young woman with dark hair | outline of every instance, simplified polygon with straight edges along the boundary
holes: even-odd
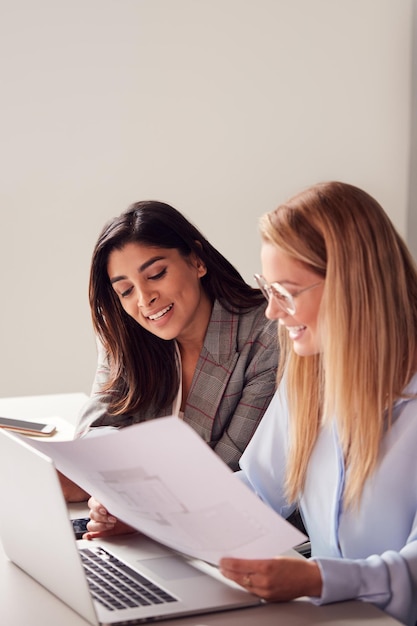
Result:
[[[278,358],[276,322],[265,319],[266,305],[262,293],[245,282],[238,272],[179,211],[164,203],[155,201],[142,201],[134,204],[105,226],[97,241],[92,258],[89,293],[93,324],[99,347],[98,365],[91,398],[80,417],[79,435],[97,426],[120,427],[174,413],[191,425],[233,470],[237,470],[239,458],[256,429],[274,393]],[[64,491],[68,500],[79,499],[65,484]]]

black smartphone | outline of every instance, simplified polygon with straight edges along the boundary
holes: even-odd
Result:
[[[2,417],[0,417],[0,428],[2,428],[28,435],[47,436],[53,435],[57,428],[52,424],[32,422],[25,420]]]
[[[75,519],[71,519],[76,539],[81,539],[84,533],[88,532],[87,525],[87,523],[91,520],[88,518],[79,518]]]

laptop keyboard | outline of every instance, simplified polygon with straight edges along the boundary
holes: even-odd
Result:
[[[80,554],[92,596],[109,610],[116,610],[178,601],[161,588],[102,548],[95,549],[81,549]]]

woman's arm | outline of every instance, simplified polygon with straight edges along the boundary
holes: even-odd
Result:
[[[301,589],[294,583],[292,594],[310,595],[313,602],[319,604],[355,599],[372,603],[404,624],[415,626],[417,622],[417,513],[410,515],[414,521],[404,537],[400,528],[396,531],[395,520],[409,517],[415,498],[415,429],[410,426],[416,424],[410,402],[410,413],[403,416],[403,421],[410,428],[405,431],[392,432],[393,440],[401,443],[400,450],[395,452],[388,474],[384,474],[380,481],[382,485],[380,505],[377,509],[375,484],[371,492],[373,514],[378,509],[381,513],[375,515],[370,528],[363,526],[363,532],[376,533],[380,536],[385,524],[389,524],[389,533],[393,538],[388,543],[399,545],[407,543],[397,551],[389,550],[360,559],[339,556],[329,557],[314,557],[307,561],[319,568],[322,584],[321,594],[309,592],[306,585]],[[288,420],[285,387],[281,384],[253,438],[242,456],[240,463],[242,470],[238,475],[242,480],[276,511],[287,518],[290,504],[286,502],[283,489],[288,441]],[[390,507],[389,490],[383,488],[396,473],[391,469],[402,463],[405,469],[397,481],[402,495],[396,503],[396,515],[388,517],[386,507]],[[283,567],[289,567],[289,574],[292,570],[289,563],[273,560],[260,562],[270,567],[270,576],[280,582]],[[317,485],[312,487],[312,498],[318,497]],[[351,522],[355,537],[358,529],[354,518]],[[361,524],[366,524],[367,518],[364,514]],[[376,521],[380,518],[381,527],[379,531]],[[404,516],[400,510],[402,501],[404,505]],[[230,570],[228,559],[224,565]],[[269,582],[271,590],[275,583]],[[236,562],[232,566],[236,571]]]
[[[284,557],[277,557],[273,559],[251,560],[231,558],[223,558],[220,563],[220,570],[223,575],[237,583],[251,592],[268,601],[282,602],[289,601],[302,596],[321,596],[322,580],[320,570],[317,564],[304,558]]]
[[[89,494],[68,478],[60,472],[58,472],[58,475],[65,500],[70,503],[81,502],[87,501],[89,497]]]
[[[83,407],[78,417],[78,423],[76,429],[77,436],[81,436],[85,434],[90,430],[91,426],[115,426],[120,427],[124,425],[129,425],[133,422],[130,416],[113,416],[108,413],[109,398],[103,391],[103,386],[108,382],[110,375],[110,370],[107,355],[100,341],[97,339],[97,366],[91,392],[90,397]]]
[[[356,599],[371,602],[404,624],[414,626],[417,621],[417,539],[411,541],[398,552],[394,551],[387,551],[380,555],[372,555],[365,559],[350,559],[342,558],[338,559],[316,558],[312,559],[319,567],[322,575],[323,589],[320,598],[313,601],[318,604],[323,604],[352,599]]]
[[[258,367],[251,368],[247,373],[248,377],[245,381],[238,404],[229,418],[228,423],[221,436],[213,446],[214,451],[221,457],[234,472],[239,468],[239,460],[260,423],[274,394],[276,383],[276,350],[260,350]]]
[[[337,558],[329,559],[313,558],[308,560],[300,558],[282,557],[263,560],[249,560],[230,558],[223,558],[220,563],[220,571],[224,575],[267,601],[283,602],[307,595],[314,604],[322,604],[351,600],[357,600],[370,602],[407,626],[415,626],[417,619],[417,540],[409,543],[400,552],[388,551],[381,555],[374,555],[364,559],[353,559]]]

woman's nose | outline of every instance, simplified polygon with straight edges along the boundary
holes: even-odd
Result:
[[[157,300],[158,296],[154,291],[147,291],[139,290],[138,295],[138,307],[140,308],[147,307],[151,305]]]
[[[265,312],[265,316],[269,319],[274,320],[281,319],[289,314],[279,305],[274,297],[269,297],[268,305]]]

